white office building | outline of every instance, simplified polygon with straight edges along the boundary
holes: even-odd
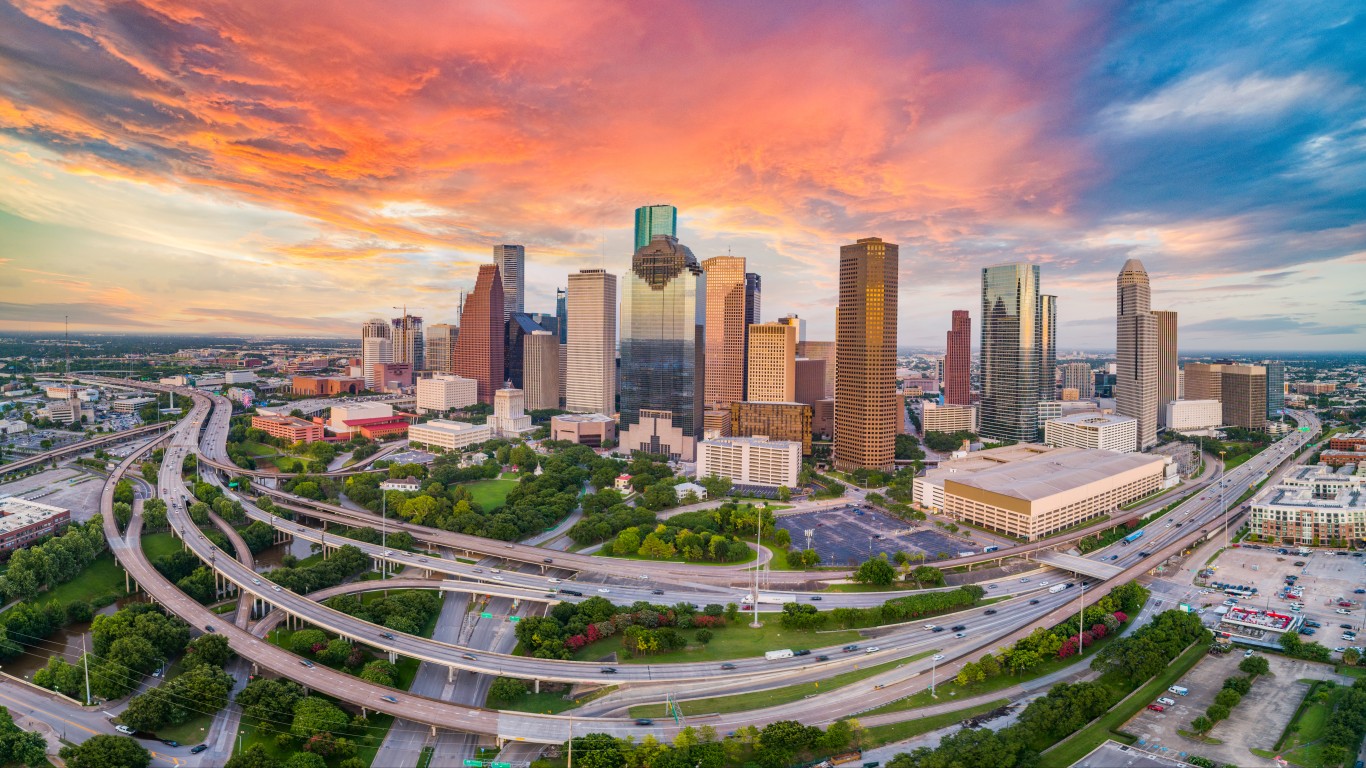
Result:
[[[946,433],[953,433],[962,431],[977,432],[977,407],[970,405],[939,405],[922,399],[921,424],[923,430]]]
[[[495,392],[493,416],[488,420],[495,436],[505,438],[513,438],[522,437],[535,430],[530,416],[525,415],[525,399],[523,390],[515,388],[502,388]]]
[[[1176,400],[1165,404],[1164,422],[1168,429],[1175,431],[1194,431],[1205,430],[1217,427],[1222,423],[1222,406],[1219,400],[1208,399],[1204,400]]]
[[[1054,447],[1069,447],[1093,450],[1111,450],[1122,453],[1134,452],[1137,448],[1138,422],[1134,417],[1108,414],[1091,414],[1082,413],[1044,421],[1044,444]]]
[[[334,433],[348,433],[354,430],[353,426],[348,426],[345,422],[382,418],[392,418],[394,414],[393,407],[389,403],[377,402],[351,402],[344,405],[335,405],[331,407],[328,429]]]
[[[452,409],[467,407],[477,402],[477,381],[452,374],[437,374],[429,378],[419,379],[416,384],[416,407],[420,413],[443,413]]]
[[[734,484],[771,487],[796,487],[801,466],[802,444],[796,441],[771,440],[763,436],[746,437],[718,437],[698,443],[697,477],[717,476],[730,479]]]
[[[458,450],[490,440],[493,436],[491,427],[486,424],[480,425],[441,419],[435,419],[425,423],[412,425],[409,429],[408,436],[411,443],[421,444],[436,449],[449,451]]]

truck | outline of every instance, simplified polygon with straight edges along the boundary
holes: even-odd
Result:
[[[782,649],[778,650],[767,651],[764,657],[768,660],[773,660],[793,657],[795,655],[793,650],[789,649]]]
[[[1062,591],[1067,588],[1065,584],[1059,584],[1053,586],[1049,588],[1049,593],[1057,593]]]
[[[1130,534],[1122,539],[1122,545],[1127,545],[1136,541],[1144,535],[1145,531],[1142,529]]]
[[[958,557],[968,557],[973,555],[977,553],[970,551],[959,551],[957,554]]]
[[[1183,686],[1175,685],[1170,687],[1169,687],[1168,691],[1176,694],[1182,696],[1186,696],[1189,692],[1188,688]]]

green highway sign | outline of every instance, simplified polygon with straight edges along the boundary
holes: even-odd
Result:
[[[467,758],[462,761],[465,768],[483,768],[484,764],[483,760],[469,759]]]
[[[513,615],[515,616],[509,616],[509,621],[515,623],[520,621],[522,617]]]
[[[1304,426],[1300,427],[1299,426],[1299,431],[1303,432],[1307,432],[1311,431],[1309,426]]]
[[[488,612],[482,612],[479,617],[486,619],[493,618],[492,614]]]
[[[490,764],[490,768],[511,768],[511,762],[501,762],[495,761]]]

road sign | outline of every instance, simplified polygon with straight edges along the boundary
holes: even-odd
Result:
[[[495,761],[490,764],[490,768],[511,768],[511,762],[501,762]]]
[[[509,621],[515,623],[520,621],[522,617],[513,615],[508,617]]]
[[[484,764],[483,760],[469,759],[468,758],[463,760],[463,765],[466,768],[483,768]]]
[[[488,612],[481,612],[480,617],[486,619],[488,619],[493,618],[493,614],[492,614]]]

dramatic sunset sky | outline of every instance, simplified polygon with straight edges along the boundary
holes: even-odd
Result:
[[[495,242],[527,245],[529,310],[553,311],[554,288],[581,266],[626,271],[634,206],[668,201],[680,207],[680,239],[701,258],[732,252],[764,276],[763,316],[808,316],[810,338],[831,338],[838,245],[872,234],[901,245],[900,345],[941,347],[952,308],[970,308],[977,332],[979,268],[1018,259],[1041,264],[1045,291],[1060,295],[1060,350],[1113,348],[1114,276],[1127,257],[1141,257],[1153,276],[1154,307],[1178,309],[1184,349],[1366,350],[1366,7],[1358,0],[1120,2],[827,2],[387,1],[178,0],[0,0],[0,329],[51,330],[69,313],[73,330],[356,335],[359,321],[403,304],[430,322],[454,322],[458,291],[469,288]]]

